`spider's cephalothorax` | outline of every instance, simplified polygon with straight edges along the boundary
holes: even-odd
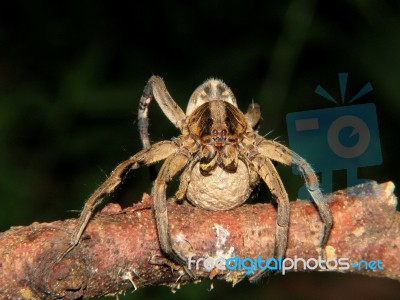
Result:
[[[164,253],[176,263],[181,264],[190,276],[191,272],[185,268],[186,260],[173,246],[169,230],[166,201],[166,187],[173,177],[181,171],[180,184],[175,196],[179,199],[187,198],[194,205],[210,210],[227,210],[242,204],[249,196],[253,188],[261,179],[269,188],[277,203],[277,216],[275,256],[285,256],[287,244],[290,210],[288,196],[272,161],[287,165],[296,164],[303,175],[308,190],[319,210],[322,220],[325,224],[321,246],[325,247],[333,222],[329,206],[320,191],[317,177],[308,163],[298,155],[280,143],[266,139],[253,130],[260,120],[260,110],[257,104],[252,103],[245,114],[239,110],[233,93],[222,81],[214,79],[208,80],[196,89],[190,99],[185,114],[170,96],[162,79],[153,75],[146,85],[139,104],[139,129],[144,149],[116,167],[110,176],[91,196],[85,204],[69,246],[57,259],[61,259],[78,244],[82,234],[96,206],[121,183],[128,170],[137,168],[141,165],[149,165],[161,160],[165,160],[154,182],[152,193],[156,223],[160,245]],[[168,119],[181,131],[181,135],[171,140],[163,141],[151,145],[148,133],[148,107],[152,98],[155,99]],[[250,279],[254,281],[262,277],[266,272],[260,272],[253,275]]]
[[[241,140],[246,128],[246,120],[243,114],[237,108],[230,104],[221,100],[214,100],[203,104],[192,113],[188,120],[189,132],[200,141],[201,149],[200,169],[203,175],[208,175],[217,165],[226,171],[234,173],[237,168],[237,163],[238,157],[237,150],[238,142]]]
[[[190,179],[185,196],[195,205],[211,210],[224,210],[233,208],[243,203],[249,196],[255,182],[250,182],[248,167],[240,156],[239,149],[248,125],[245,115],[237,108],[236,101],[230,89],[219,80],[212,79],[207,81],[194,92],[189,102],[188,108],[189,114],[187,120],[189,134],[194,138],[199,146],[199,161],[193,164],[193,168],[189,167]],[[185,194],[181,192],[177,198],[182,198]]]

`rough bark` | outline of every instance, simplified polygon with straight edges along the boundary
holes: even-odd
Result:
[[[90,222],[79,245],[56,265],[54,260],[66,247],[71,233],[76,223],[76,219],[46,223],[37,223],[24,227],[13,227],[0,235],[0,299],[74,299],[79,297],[88,298],[101,295],[117,293],[127,289],[156,285],[167,285],[175,288],[190,281],[180,268],[168,262],[160,251],[153,217],[151,197],[145,194],[141,202],[123,210],[116,204],[110,204]],[[391,278],[400,281],[400,213],[396,211],[397,200],[393,193],[394,185],[390,182],[382,184],[370,183],[334,193],[330,204],[334,218],[334,226],[326,250],[327,259],[336,257],[348,258],[350,263],[361,260],[381,260],[382,271],[375,265],[376,270],[353,267],[340,271],[359,273],[371,276]],[[206,257],[258,257],[267,258],[273,256],[276,209],[272,204],[245,205],[229,211],[209,212],[187,204],[179,205],[170,200],[168,209],[171,231],[175,246],[185,255],[196,253],[195,258]],[[317,210],[311,202],[297,200],[291,203],[291,220],[287,258],[318,258],[322,226]],[[217,278],[237,283],[245,276],[245,271],[219,271],[215,268],[209,272],[202,265],[197,271],[192,264],[192,269],[198,279]]]

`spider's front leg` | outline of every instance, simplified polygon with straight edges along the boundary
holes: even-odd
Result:
[[[318,209],[321,218],[324,224],[323,234],[321,241],[321,248],[324,249],[328,241],[333,224],[333,217],[327,199],[325,199],[320,190],[318,178],[309,163],[303,158],[285,146],[277,142],[270,140],[263,140],[258,146],[260,153],[273,160],[288,165],[297,165],[304,178],[307,188],[314,202]]]
[[[275,177],[276,183],[266,184],[270,187],[277,188],[276,198],[281,194],[282,199],[277,198],[278,202],[277,230],[276,235],[276,249],[279,256],[283,251],[283,255],[286,251],[287,237],[287,230],[282,229],[279,222],[283,222],[283,224],[288,224],[289,219],[289,201],[286,192],[282,193],[284,190],[283,185],[277,174],[275,169],[270,160],[270,159],[287,165],[295,164],[301,172],[305,180],[307,188],[314,202],[317,207],[324,226],[321,242],[321,247],[323,251],[328,240],[331,229],[333,225],[333,220],[330,208],[328,203],[321,193],[319,186],[318,178],[309,164],[301,157],[283,145],[277,142],[263,139],[258,145],[258,150],[263,158],[267,158],[265,168],[261,168],[260,171],[269,170],[269,172],[264,172],[266,176],[264,180],[268,180],[268,178]],[[262,272],[251,277],[249,281],[256,281],[264,275]],[[280,230],[282,234],[286,234],[286,241],[278,232]],[[288,205],[283,207],[280,212],[279,208],[280,204]],[[263,172],[258,172],[263,179]],[[285,242],[285,249],[282,248]],[[322,252],[322,256],[324,256],[324,252]],[[274,194],[273,190],[270,191]]]
[[[151,177],[155,180],[152,193],[154,204],[154,209],[158,235],[161,249],[167,256],[177,264],[182,265],[188,275],[193,277],[192,273],[185,267],[186,262],[185,258],[181,255],[173,248],[168,223],[166,200],[166,188],[167,184],[175,174],[179,172],[188,163],[188,159],[185,155],[177,154],[167,159],[163,165],[158,175],[154,166],[150,169]],[[148,126],[149,128],[148,108],[152,99],[154,98],[164,113],[173,124],[182,132],[184,131],[186,116],[180,107],[178,106],[169,93],[162,78],[158,76],[153,76],[148,80],[139,103],[138,118],[138,128],[144,149],[150,147],[151,143],[149,137]]]
[[[180,107],[178,106],[169,93],[166,87],[164,82],[161,77],[153,75],[148,81],[144,89],[139,103],[138,118],[138,127],[144,149],[150,147],[150,142],[148,129],[149,125],[148,112],[148,108],[152,99],[154,98],[164,113],[167,117],[176,127],[182,131],[183,123],[186,118],[186,116]]]
[[[158,104],[169,119],[176,127],[182,131],[182,124],[186,117],[184,113],[170,95],[163,80],[157,76],[152,76],[148,81],[144,89],[139,103],[138,114],[138,128],[143,147],[145,149],[151,146],[148,129],[149,125],[148,108],[152,99],[154,97]],[[150,177],[153,182],[157,176],[157,172],[156,167],[152,165],[149,167]]]
[[[56,263],[58,262],[66,255],[77,246],[86,227],[97,206],[101,203],[105,196],[113,192],[117,186],[121,183],[127,172],[132,169],[135,169],[144,164],[151,164],[164,159],[177,151],[178,146],[173,141],[165,141],[154,144],[151,148],[144,149],[129,159],[121,163],[115,168],[111,174],[90,197],[85,204],[70,240],[69,245],[56,259]]]
[[[289,198],[277,171],[270,159],[261,155],[257,155],[252,161],[253,164],[259,175],[267,185],[277,203],[277,217],[275,235],[274,257],[276,258],[280,256],[284,258],[287,248],[288,234],[290,215],[290,211]],[[249,278],[250,282],[256,282],[272,272],[268,268],[253,275]]]

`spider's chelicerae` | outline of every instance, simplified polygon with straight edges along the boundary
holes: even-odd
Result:
[[[276,236],[274,256],[285,256],[287,245],[290,210],[288,195],[272,161],[287,165],[296,164],[303,175],[307,188],[319,210],[324,226],[321,243],[322,248],[326,245],[333,222],[329,206],[319,188],[318,178],[309,164],[301,157],[283,145],[275,141],[266,139],[253,130],[260,119],[260,107],[256,104],[251,104],[245,114],[238,109],[235,97],[229,87],[220,80],[214,79],[207,80],[195,90],[190,99],[185,114],[170,96],[162,79],[156,76],[152,76],[145,87],[139,106],[139,127],[144,149],[116,167],[106,181],[88,199],[81,214],[68,249],[61,254],[60,259],[77,245],[97,205],[120,184],[127,172],[140,166],[152,164],[158,161],[165,160],[154,183],[152,194],[159,241],[162,250],[171,260],[183,266],[187,263],[186,259],[174,249],[171,239],[168,222],[166,199],[166,187],[173,177],[181,171],[180,184],[175,196],[179,199],[187,198],[192,204],[211,211],[231,209],[240,205],[247,200],[254,186],[261,180],[265,182],[277,202],[277,217]],[[163,141],[150,145],[148,134],[148,107],[153,96],[169,120],[181,131],[181,135],[171,140]],[[266,273],[261,272],[251,276],[250,281],[256,281]],[[185,268],[189,275],[192,274]]]

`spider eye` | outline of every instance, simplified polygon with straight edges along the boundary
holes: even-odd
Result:
[[[212,132],[213,135],[218,135],[218,132],[215,128]]]
[[[224,128],[221,132],[221,135],[224,136],[228,133],[227,132]]]

